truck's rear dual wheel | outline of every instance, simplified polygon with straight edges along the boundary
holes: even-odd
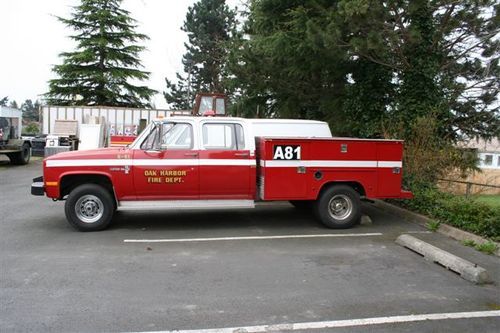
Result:
[[[12,153],[8,154],[8,156],[12,164],[17,165],[23,165],[28,164],[30,159],[31,153],[31,148],[29,144],[28,143],[24,143],[21,148],[21,151],[16,153]]]
[[[102,186],[94,184],[85,184],[77,187],[70,192],[65,204],[65,212],[67,220],[72,226],[81,231],[96,231],[105,229],[111,221],[115,209],[113,199],[110,193]]]
[[[317,218],[326,226],[330,228],[340,229],[349,228],[358,223],[361,217],[361,203],[359,194],[351,187],[344,185],[335,185],[326,189],[320,196],[314,205],[314,212]]]

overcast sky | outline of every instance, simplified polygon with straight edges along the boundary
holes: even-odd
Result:
[[[61,63],[58,53],[73,50],[74,44],[67,36],[73,33],[53,16],[69,17],[71,6],[78,4],[79,0],[0,0],[0,98],[7,96],[20,104],[26,99],[36,99],[47,90],[47,81],[54,77],[51,71],[52,65]],[[144,33],[151,38],[143,44],[148,48],[141,55],[143,65],[151,74],[148,86],[159,91],[153,101],[158,109],[166,107],[166,103],[161,93],[164,89],[164,77],[174,78],[176,71],[182,71],[181,58],[185,51],[183,43],[187,40],[186,34],[180,30],[188,8],[195,0],[124,0],[123,5],[139,23],[138,32]],[[241,4],[241,0],[226,0],[231,7]]]

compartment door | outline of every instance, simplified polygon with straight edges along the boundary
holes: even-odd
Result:
[[[397,197],[401,195],[402,177],[402,168],[403,146],[401,142],[377,142],[377,170],[378,186],[377,191],[378,197]]]

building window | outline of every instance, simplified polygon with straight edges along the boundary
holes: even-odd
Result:
[[[484,161],[484,165],[487,166],[492,166],[493,164],[493,155],[489,154],[488,154],[486,155],[485,156]]]

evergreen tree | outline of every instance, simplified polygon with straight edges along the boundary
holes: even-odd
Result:
[[[500,5],[493,0],[476,1],[422,0],[314,0],[252,0],[250,4],[244,31],[245,36],[231,51],[231,71],[239,97],[237,104],[247,115],[255,114],[257,104],[261,115],[280,117],[306,117],[328,120],[335,134],[378,137],[396,136],[407,138],[419,117],[433,117],[436,122],[436,135],[449,143],[473,136],[498,136],[500,125],[498,94],[500,90],[498,23]]]
[[[63,60],[62,64],[54,66],[53,70],[59,77],[49,81],[49,91],[45,96],[48,103],[58,105],[99,105],[137,107],[144,107],[149,106],[149,99],[156,92],[146,86],[133,84],[136,82],[148,79],[150,73],[137,69],[142,67],[138,54],[145,49],[135,43],[148,39],[146,35],[135,32],[136,21],[130,17],[130,13],[120,7],[122,0],[81,0],[80,5],[75,7],[70,19],[58,18],[61,22],[77,32],[70,37],[77,42],[77,51],[60,53]]]
[[[386,136],[384,124],[391,120],[389,112],[390,108],[394,105],[395,91],[395,85],[392,81],[393,73],[391,69],[387,67],[361,58],[352,61],[352,70],[351,77],[352,81],[348,82],[341,112],[342,119],[339,125],[344,128],[343,133],[350,136],[361,137],[369,137],[374,138]]]
[[[436,135],[440,138],[452,142],[477,136],[488,137],[499,135],[500,121],[498,106],[498,94],[500,90],[498,25],[500,5],[493,0],[463,0],[459,1],[437,0],[433,1],[423,0],[341,0],[338,5],[338,14],[348,26],[350,33],[346,39],[337,38],[339,46],[346,48],[356,56],[389,69],[394,73],[391,79],[395,84],[394,103],[389,106],[388,117],[395,127],[407,129],[399,132],[405,138],[412,136],[410,130],[419,117],[433,117],[437,123]]]
[[[39,114],[40,104],[38,100],[37,99],[34,103],[31,99],[27,99],[22,103],[20,108],[22,111],[23,116],[23,120],[32,121],[39,121]]]
[[[0,99],[0,106],[7,106],[8,100],[9,99],[8,96],[6,96]]]
[[[238,103],[241,113],[254,116],[259,108],[258,116],[321,119],[329,121],[335,133],[342,134],[345,129],[339,120],[342,116],[342,105],[346,92],[347,76],[350,70],[349,57],[346,50],[332,45],[332,39],[326,39],[322,30],[333,22],[331,14],[336,11],[336,3],[328,0],[307,1],[293,0],[263,0],[251,2],[244,31],[245,37],[241,39],[241,43],[233,48],[230,66],[241,96]]]
[[[18,105],[16,101],[14,100],[13,100],[9,103],[9,107],[12,108],[18,109]]]
[[[166,90],[163,94],[168,104],[175,109],[190,109],[196,92],[210,92],[229,93],[226,83],[227,73],[226,65],[227,55],[227,47],[236,32],[236,13],[226,5],[225,0],[200,0],[189,8],[182,28],[188,35],[188,41],[185,45],[187,52],[183,55],[182,62],[184,69],[184,74],[176,73],[176,83],[166,78]]]
[[[191,83],[191,75],[188,74],[188,76],[186,79],[178,73],[176,73],[177,84],[165,78],[166,84],[166,90],[163,94],[167,102],[173,109],[180,110],[188,110],[192,108],[192,102],[194,95],[200,87],[193,87]],[[191,71],[191,67],[189,67],[187,72]]]

